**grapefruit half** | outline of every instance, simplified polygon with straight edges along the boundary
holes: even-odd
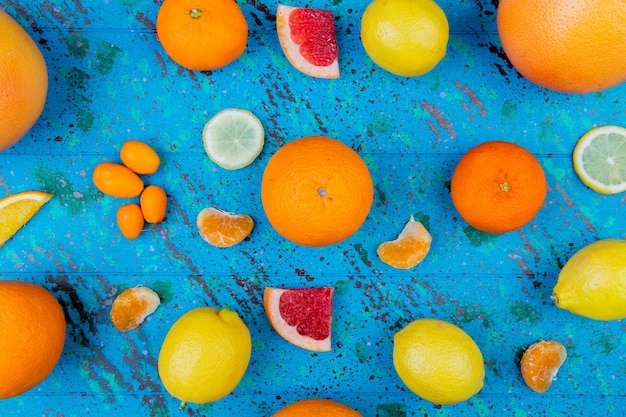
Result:
[[[334,291],[332,287],[289,289],[273,288],[269,287],[264,290],[264,305],[267,316],[272,326],[280,336],[289,342],[306,350],[322,352],[331,350],[332,295]]]
[[[331,11],[308,8],[299,8],[278,4],[276,16],[276,21],[278,37],[282,48],[290,63],[298,70],[310,76],[320,78],[339,78],[338,51],[334,23],[334,17]]]

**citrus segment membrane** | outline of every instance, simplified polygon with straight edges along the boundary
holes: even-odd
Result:
[[[248,214],[236,214],[228,212],[211,207],[203,209],[198,215],[196,223],[201,236],[205,241],[214,246],[222,248],[229,247],[239,243],[245,239],[250,233],[254,226],[254,221]]]
[[[43,205],[49,201],[53,195],[48,193],[36,191],[29,191],[10,195],[0,200],[0,248],[9,239],[37,213]]]
[[[574,150],[573,156],[574,168],[583,183],[595,191],[604,194],[614,194],[626,191],[626,129],[618,126],[607,125],[592,129],[583,135],[579,140]]]
[[[334,17],[331,11],[309,8],[298,8],[279,4],[277,10],[277,32],[281,46],[290,63],[298,70],[310,76],[320,78],[339,78],[338,49],[334,24]]]
[[[317,288],[285,289],[275,288],[266,288],[264,292],[264,304],[267,316],[274,329],[287,341],[302,348],[313,351],[331,351],[332,296],[334,289],[330,287],[319,287]]]
[[[221,167],[230,170],[240,169],[252,163],[260,153],[264,144],[264,132],[262,124],[254,114],[246,110],[234,108],[228,108],[217,113],[205,124],[202,134],[205,151],[211,160]]]
[[[156,292],[149,288],[145,287],[133,287],[125,290],[116,297],[112,305],[110,313],[110,317],[113,324],[118,330],[125,332],[137,328],[145,319],[148,316],[154,312],[160,304],[160,298]]]
[[[417,221],[411,216],[409,221],[395,240],[381,243],[377,249],[377,253],[380,259],[385,263],[393,267],[401,269],[409,269],[417,265],[425,258],[429,251],[432,239],[431,235],[421,222]]]
[[[565,348],[560,342],[551,340],[537,342],[528,347],[524,353],[520,364],[523,378],[527,385],[533,390],[540,393],[546,392],[549,389],[559,370],[567,358],[567,353]]]

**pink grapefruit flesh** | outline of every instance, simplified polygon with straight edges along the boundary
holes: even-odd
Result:
[[[280,336],[289,342],[304,349],[315,351],[331,351],[332,301],[333,287],[327,287],[292,289],[269,288],[264,289],[264,304],[267,316],[272,326]]]
[[[299,8],[278,4],[276,19],[278,37],[282,48],[290,63],[298,70],[310,76],[320,78],[339,78],[338,49],[336,39],[333,14],[329,11],[309,8]]]

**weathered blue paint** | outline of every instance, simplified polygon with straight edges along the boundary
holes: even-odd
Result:
[[[289,66],[275,35],[275,2],[239,1],[251,27],[248,49],[236,63],[210,73],[190,72],[171,62],[158,42],[154,28],[159,2],[145,0],[93,2],[49,0],[0,3],[38,42],[49,66],[50,90],[43,116],[24,140],[0,155],[0,196],[27,190],[52,191],[56,196],[1,250],[0,277],[33,281],[48,287],[62,302],[68,318],[68,341],[58,367],[40,386],[16,398],[0,402],[0,415],[98,416],[119,415],[269,416],[289,402],[308,397],[332,398],[354,407],[367,417],[442,416],[623,416],[626,409],[626,354],[623,322],[594,322],[555,308],[549,297],[560,268],[577,249],[600,238],[626,238],[626,195],[602,196],[583,186],[572,169],[571,154],[577,139],[591,127],[607,124],[626,125],[626,84],[588,96],[550,92],[521,78],[504,58],[495,27],[495,2],[440,0],[450,20],[451,34],[448,55],[431,73],[415,79],[396,77],[376,67],[365,54],[359,39],[360,17],[367,3],[357,0],[306,3],[335,12],[340,52],[341,79],[328,81],[307,77]],[[260,183],[265,163],[283,143],[311,133],[332,136],[353,147],[367,162],[375,183],[375,202],[367,221],[352,238],[331,247],[310,249],[283,240],[269,225],[260,204]],[[253,339],[252,362],[236,392],[212,405],[188,405],[183,412],[162,387],[156,368],[159,349],[168,327],[184,312],[199,305],[233,307],[250,327]],[[456,213],[449,196],[450,175],[463,153],[476,144],[495,139],[511,140],[534,152],[545,169],[549,186],[547,200],[535,220],[518,231],[496,236],[472,230]],[[487,374],[484,389],[470,401],[452,406],[438,407],[410,393],[392,370],[393,334],[408,322],[419,317],[438,317],[460,325],[476,340],[486,358]],[[115,224],[115,211],[122,201],[99,194],[91,182],[91,172],[100,161],[117,160],[121,144],[130,138],[150,142],[162,157],[162,167],[145,182],[163,185],[170,198],[166,220],[132,242],[122,238]],[[265,286],[316,286],[336,286],[332,353],[311,353],[287,344],[271,328],[263,313],[262,292]],[[268,140],[257,161],[240,171],[226,171],[214,165],[204,153],[199,133],[211,115],[228,106],[252,110],[264,124]],[[526,388],[517,366],[522,350],[534,341],[555,338],[567,346],[569,357],[549,393],[539,395]],[[394,238],[412,213],[428,226],[433,237],[431,252],[422,264],[410,271],[392,270],[377,259],[378,243]],[[212,206],[251,214],[257,224],[248,240],[230,249],[211,248],[197,234],[194,221],[201,208]],[[112,328],[107,311],[119,290],[136,285],[149,285],[162,295],[164,303],[139,329],[123,334]]]

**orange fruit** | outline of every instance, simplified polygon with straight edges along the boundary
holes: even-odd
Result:
[[[280,44],[290,63],[298,70],[310,76],[321,78],[338,78],[340,74],[338,62],[338,48],[336,38],[333,13],[326,10],[307,8],[300,8],[279,4],[277,8],[276,19],[277,32]]]
[[[333,287],[289,289],[273,288],[269,287],[264,289],[264,305],[267,317],[275,331],[289,342],[304,349],[315,351],[331,351],[331,343],[332,303]]]
[[[120,156],[123,163],[125,165],[134,172],[141,175],[148,174],[154,174],[160,165],[160,159],[155,150],[146,143],[136,140],[131,140],[124,143],[120,151]]]
[[[138,287],[129,288],[120,293],[114,300],[110,312],[110,317],[113,324],[118,330],[125,332],[137,328],[145,319],[157,309],[160,304],[160,298],[156,292],[147,287],[140,286]]]
[[[133,198],[140,195],[144,188],[144,182],[137,174],[125,166],[117,163],[109,162],[104,162],[96,166],[93,173],[92,179],[95,186],[103,193],[114,197],[125,198]]]
[[[425,258],[429,251],[432,239],[430,234],[426,228],[419,222],[414,220],[412,215],[409,221],[395,240],[381,243],[378,248],[377,253],[380,259],[385,263],[393,267],[401,269],[409,269],[417,265]]]
[[[567,93],[588,93],[603,90],[626,81],[626,1],[617,0],[500,0],[497,11],[497,28],[504,51],[512,64],[527,79],[541,86],[554,90]]]
[[[53,371],[61,356],[66,336],[66,323],[64,313],[58,301],[47,289],[32,283],[15,280],[0,280],[0,376],[0,400],[20,395],[39,384]]]
[[[165,0],[161,6],[157,16],[156,27],[158,38],[166,52],[175,62],[191,70],[207,71],[223,67],[239,58],[245,50],[248,36],[248,28],[246,20],[238,4],[233,0]]]
[[[29,191],[10,195],[0,200],[0,248],[9,239],[37,213],[41,208],[45,204],[52,198],[52,194],[36,191]]]
[[[159,223],[165,218],[167,205],[167,196],[164,190],[160,187],[156,185],[149,185],[142,191],[140,198],[140,205],[143,216],[148,223]]]
[[[365,221],[373,202],[373,183],[366,164],[356,152],[340,141],[323,136],[311,136],[295,140],[281,147],[271,158],[266,167],[262,178],[261,195],[264,211],[270,223],[279,234],[295,243],[306,246],[323,246],[335,244],[353,235]]]
[[[0,8],[0,25],[2,32],[0,39],[0,151],[7,149],[23,138],[39,118],[44,108],[48,89],[48,73],[44,58],[36,44],[26,31],[8,14]]]
[[[133,240],[137,238],[142,232],[144,225],[144,218],[141,207],[135,203],[131,203],[119,207],[116,216],[118,226],[123,236],[128,239]]]
[[[451,195],[454,206],[465,221],[476,229],[491,233],[503,233],[518,229],[531,221],[543,205],[547,192],[547,185],[543,169],[538,161],[529,151],[515,144],[501,141],[491,141],[478,145],[467,152],[461,159],[454,171],[451,182]]]
[[[537,342],[528,347],[523,354],[520,365],[522,376],[527,385],[533,390],[540,393],[546,392],[550,387],[560,368],[568,356],[565,348],[559,341],[550,340]]]
[[[254,222],[252,218],[246,214],[235,214],[210,207],[204,209],[198,214],[196,223],[202,238],[210,244],[217,247],[223,248],[232,246],[241,242],[249,235],[253,228]]]
[[[352,408],[335,401],[326,399],[306,399],[298,401],[287,406],[276,413],[272,417],[354,417],[362,417],[362,414],[361,414]]]

